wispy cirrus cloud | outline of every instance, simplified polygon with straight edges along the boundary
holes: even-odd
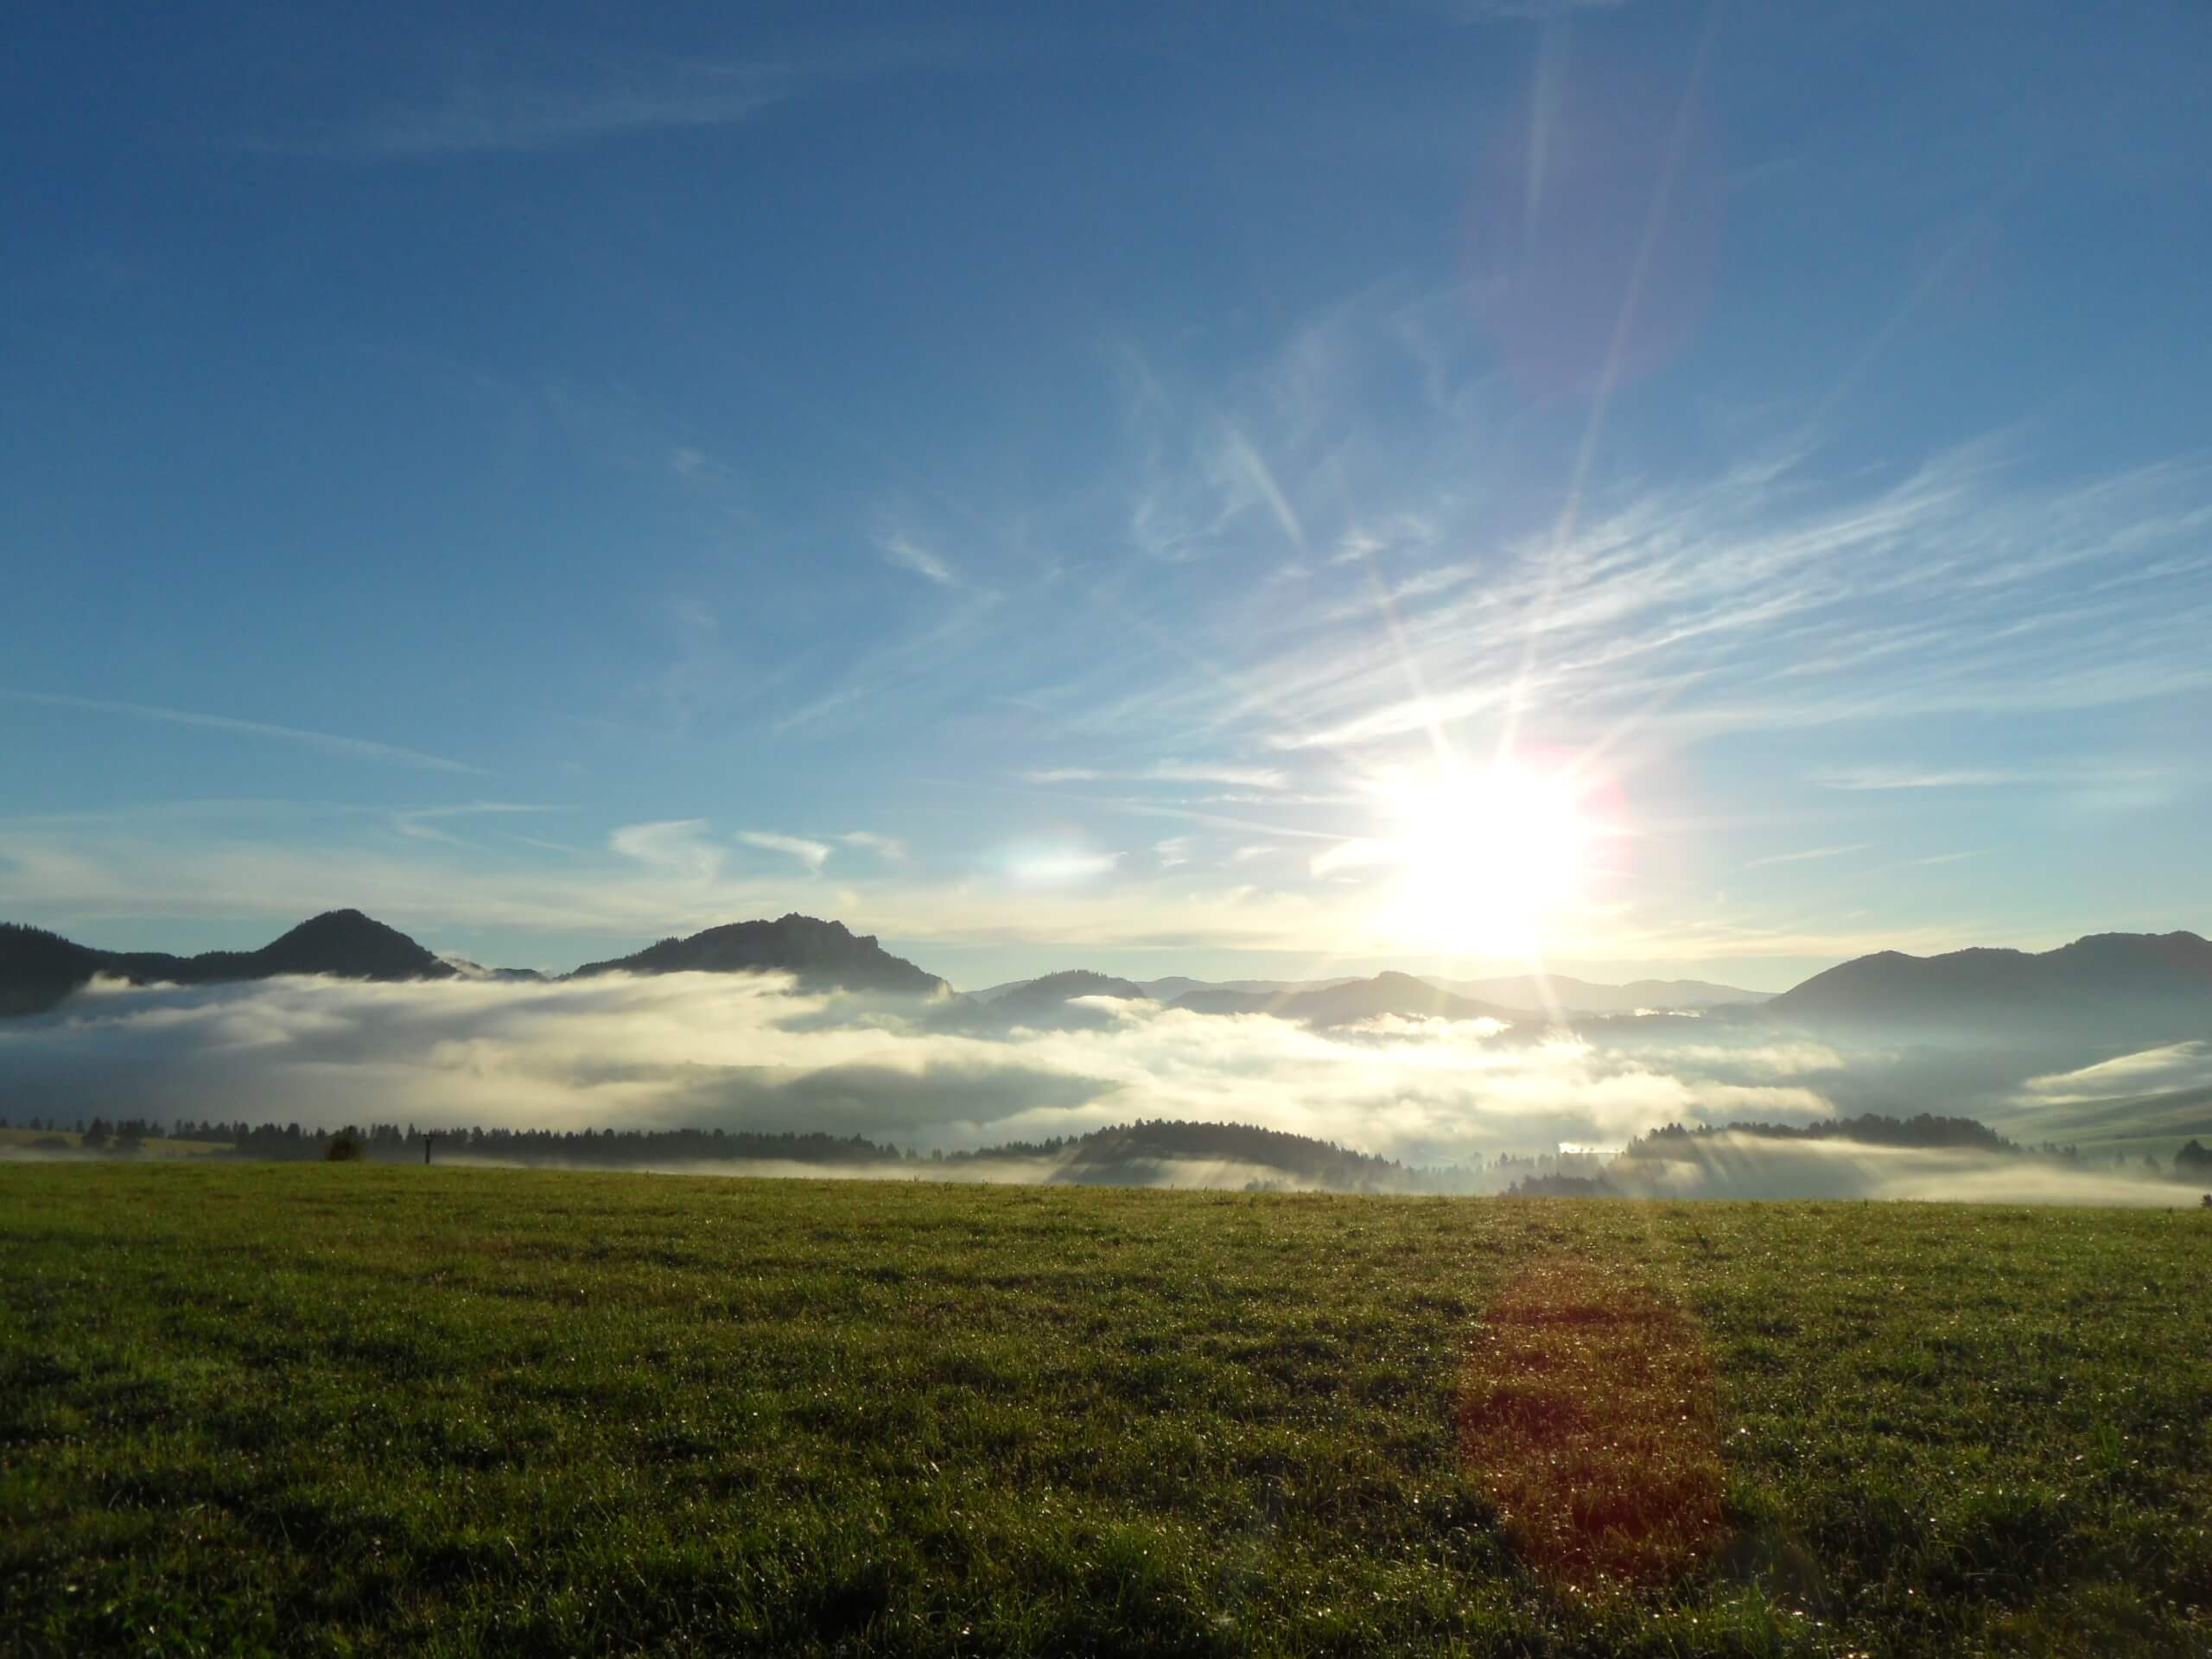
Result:
[[[0,690],[0,697],[18,702],[133,717],[233,734],[270,739],[316,749],[340,758],[371,760],[440,772],[482,775],[486,769],[461,761],[393,744],[267,722],[136,702],[30,691]]]
[[[720,872],[725,855],[722,849],[710,840],[705,820],[690,819],[647,822],[620,827],[611,834],[608,846],[617,854],[657,872],[705,881],[713,880]]]
[[[1026,781],[1036,784],[1111,782],[1154,782],[1204,784],[1256,790],[1278,790],[1287,786],[1288,775],[1280,768],[1179,763],[1161,763],[1129,771],[1077,766],[1037,769],[1021,773]]]
[[[870,852],[887,863],[902,863],[908,858],[909,851],[905,842],[896,838],[868,831],[850,831],[837,837],[842,843]]]
[[[829,843],[808,838],[772,832],[741,831],[737,838],[747,845],[794,858],[810,872],[820,872],[834,850]]]
[[[1566,522],[1547,480],[1562,463],[1520,434],[1515,404],[1494,386],[1494,353],[1452,304],[1385,288],[1319,313],[1238,380],[1184,388],[1173,365],[1124,353],[1130,540],[1154,556],[1152,584],[1175,593],[1176,615],[1156,625],[1185,645],[1181,664],[1145,646],[1151,618],[1141,601],[1128,633],[1143,683],[1084,717],[1101,729],[1140,723],[1285,753],[1389,753],[1442,732],[1478,743],[1508,726],[1567,743],[1640,734],[1663,745],[1780,729],[2100,709],[2202,693],[2212,670],[2194,643],[2212,621],[2212,467],[2186,456],[2094,476],[2032,463],[2025,433],[2002,431],[1872,469],[1837,467],[1815,433],[1732,447],[1707,468],[1673,467],[1665,480],[1600,462]],[[1258,456],[1309,546],[1332,550],[1294,591],[1261,582],[1282,541],[1255,474],[1224,456]],[[2002,755],[1982,763],[1898,768],[1933,774],[2025,770]]]
[[[958,579],[950,566],[939,556],[906,532],[892,532],[878,537],[876,544],[884,560],[895,568],[906,570],[939,586],[957,586]]]
[[[817,79],[791,64],[763,60],[729,59],[712,61],[640,64],[613,74],[601,67],[589,73],[525,80],[505,75],[458,79],[424,97],[388,103],[269,147],[349,160],[372,162],[413,162],[480,155],[523,155],[569,148],[609,138],[659,131],[710,129],[749,121],[807,89]]]
[[[1771,855],[1748,861],[1743,868],[1749,869],[1831,859],[1867,850],[1871,843],[1854,843],[1823,846]]]
[[[564,810],[560,807],[531,804],[479,801],[448,805],[404,808],[392,812],[389,821],[394,832],[403,836],[459,844],[460,840],[442,826],[452,821],[476,817],[541,814]]]
[[[1944,767],[1870,766],[1834,769],[1811,773],[1811,780],[1821,787],[1840,791],[1866,792],[1930,790],[1993,789],[2081,785],[2123,786],[2164,781],[2169,775],[2167,768],[2058,765],[2051,766]]]

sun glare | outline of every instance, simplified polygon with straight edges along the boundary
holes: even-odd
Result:
[[[1400,869],[1391,918],[1395,931],[1428,948],[1459,954],[1535,956],[1560,918],[1585,901],[1598,830],[1571,777],[1536,772],[1509,760],[1479,770],[1454,768],[1391,782],[1381,792],[1393,824],[1389,842]]]

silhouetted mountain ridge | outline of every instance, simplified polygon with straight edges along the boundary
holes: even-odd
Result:
[[[2041,954],[1980,946],[1923,958],[1892,950],[1861,957],[1815,976],[1762,1006],[1766,1017],[1808,1024],[1982,1027],[1993,1024],[2091,1019],[2126,1027],[2189,1034],[2212,1022],[2212,944],[2193,932],[2092,935]]]
[[[2044,953],[1978,947],[1923,958],[1889,950],[1845,962],[1758,1006],[1716,1006],[1710,1019],[1957,1033],[1985,1042],[1995,1035],[2048,1047],[2094,1033],[2107,1049],[2125,1042],[2167,1042],[2212,1036],[2212,944],[2193,931],[2094,934]],[[804,987],[933,997],[952,1020],[1096,1022],[1112,1015],[1069,1005],[1084,998],[1140,999],[1154,993],[1141,983],[1078,968],[1002,988],[991,1004],[953,996],[945,982],[838,922],[798,914],[728,924],[575,969],[572,979],[618,972],[785,972]],[[0,923],[0,1014],[48,1008],[99,974],[136,983],[199,984],[301,974],[375,981],[543,977],[437,957],[407,935],[353,908],[324,912],[254,951],[212,951],[192,957],[95,949],[35,927]],[[1429,980],[1392,970],[1368,977],[1253,991],[1208,984],[1174,998],[1173,1007],[1208,1014],[1263,1013],[1325,1027],[1390,1016],[1528,1024],[1542,1015],[1524,1007],[1464,995]],[[1700,982],[1643,982],[1609,989],[1628,999],[1648,990],[1707,995],[1730,991]],[[1591,989],[1580,982],[1554,980],[1547,988]],[[1536,988],[1531,982],[1495,982],[1502,988]],[[1196,982],[1154,981],[1155,990]]]
[[[1084,969],[1057,971],[1006,990],[988,1005],[995,1014],[1015,1020],[1027,1014],[1056,1009],[1079,997],[1108,997],[1126,1000],[1145,1000],[1147,993],[1138,983]]]
[[[756,920],[722,925],[685,938],[668,938],[627,957],[583,964],[566,977],[584,978],[612,972],[656,974],[676,972],[789,972],[804,987],[936,996],[950,989],[944,980],[883,950],[874,936],[855,936],[843,924],[792,912],[773,921]]]
[[[111,951],[85,946],[41,929],[0,923],[0,1012],[32,1012],[53,1006],[99,975],[142,985],[157,983],[196,984],[262,979],[283,975],[319,975],[358,980],[391,981],[451,978],[456,970],[404,934],[352,908],[325,912],[301,924],[257,951],[211,951],[188,957],[157,952]]]
[[[1177,999],[1172,1006],[1193,1012],[1218,1014],[1264,1014],[1323,1027],[1351,1025],[1381,1017],[1434,1018],[1455,1020],[1494,1020],[1508,1025],[1525,1021],[1528,1016],[1521,1011],[1453,995],[1427,981],[1405,973],[1387,970],[1369,978],[1350,980],[1314,990],[1271,994],[1203,989]]]
[[[1764,1002],[1775,995],[1703,981],[1640,979],[1620,984],[1602,984],[1560,975],[1545,974],[1463,981],[1437,979],[1433,982],[1452,994],[1533,1013],[1572,1015],[1629,1014],[1641,1010],[1675,1011]]]

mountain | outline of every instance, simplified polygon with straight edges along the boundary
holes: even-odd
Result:
[[[1163,1002],[1171,1002],[1182,996],[1200,989],[1210,988],[1209,982],[1182,976],[1172,976],[1167,977],[1141,982],[1143,992],[1147,996]]]
[[[1325,989],[1351,982],[1351,976],[1300,981],[1249,979],[1212,982],[1179,975],[1139,982],[1123,982],[1135,985],[1137,994],[1166,1004],[1196,993],[1224,990],[1239,993],[1268,995]],[[988,1004],[1036,981],[1024,979],[1001,982],[968,993],[976,1002]]]
[[[440,957],[460,978],[517,982],[546,982],[548,976],[536,969],[527,969],[490,968],[467,958],[454,955],[446,955]]]
[[[1005,990],[988,1004],[995,1014],[1017,1019],[1023,1014],[1057,1009],[1076,998],[1099,996],[1143,1001],[1147,995],[1142,987],[1132,982],[1081,969],[1056,972]]]
[[[1206,982],[1178,976],[1141,982],[1147,995],[1162,1001],[1172,1001],[1198,991],[1223,990],[1268,995],[1325,990],[1354,982],[1357,976],[1347,976],[1300,981],[1243,979],[1218,982]]]
[[[841,923],[791,913],[773,921],[756,920],[720,925],[683,938],[670,938],[627,957],[584,964],[567,977],[581,979],[612,972],[656,974],[687,971],[726,972],[791,972],[803,987],[935,996],[950,991],[945,981],[883,950],[874,936],[855,936]]]
[[[2191,931],[2160,935],[2112,933],[2089,936],[2044,953],[1978,947],[1923,958],[1890,950],[1853,959],[1814,976],[1763,1005],[1768,1019],[1814,1027],[1875,1026],[1924,1030],[1944,1028],[1985,1034],[1995,1027],[2020,1027],[2039,1039],[2058,1029],[2093,1025],[2118,1035],[2164,1037],[2170,1040],[2212,1034],[2212,944]]]
[[[1519,976],[1491,979],[1457,981],[1427,976],[1427,982],[1447,994],[1522,1014],[1620,1014],[1646,1010],[1681,1011],[1763,1002],[1774,994],[1700,981],[1638,980],[1622,985],[1602,984],[1561,976]],[[1362,982],[1349,976],[1298,981],[1250,979],[1209,982],[1182,975],[1134,982],[1135,990],[1112,995],[1138,995],[1208,1012],[1244,1012],[1280,997],[1321,992]],[[991,1004],[1039,982],[1018,979],[984,988],[969,994],[977,1002]]]
[[[259,950],[243,955],[234,965],[251,970],[232,974],[219,952],[191,959],[194,963],[207,964],[209,977],[257,978],[282,975],[320,975],[353,979],[391,981],[451,977],[451,969],[410,937],[354,909],[327,912],[302,923]]]
[[[1173,1006],[1194,1012],[1221,1014],[1262,1013],[1319,1026],[1346,1025],[1388,1015],[1461,1020],[1489,1019],[1510,1024],[1524,1021],[1526,1015],[1518,1010],[1457,996],[1414,976],[1389,970],[1370,978],[1340,982],[1321,988],[1268,994],[1212,988],[1193,992],[1176,1000]]]
[[[137,983],[195,984],[262,979],[283,975],[317,975],[358,980],[392,981],[449,978],[456,970],[410,938],[355,909],[327,912],[300,925],[257,951],[211,951],[186,958],[159,952],[118,952],[80,945],[42,930],[0,923],[0,1013],[33,1012],[51,1007],[99,974]]]
[[[0,1014],[35,1012],[54,1006],[100,971],[107,955],[45,931],[16,924],[0,924]]]
[[[1453,994],[1532,1013],[1579,1014],[1630,1014],[1646,1009],[1673,1012],[1765,1001],[1774,995],[1697,980],[1638,980],[1618,985],[1601,984],[1559,975],[1527,975],[1497,978],[1464,981],[1436,980],[1438,985]]]

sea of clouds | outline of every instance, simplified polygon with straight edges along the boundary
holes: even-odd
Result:
[[[951,1020],[924,1004],[800,992],[778,976],[678,974],[537,983],[471,980],[386,984],[302,978],[188,988],[93,984],[54,1012],[0,1024],[0,1113],[18,1124],[32,1115],[294,1122],[311,1128],[386,1122],[431,1126],[826,1131],[929,1152],[1034,1141],[1147,1118],[1243,1122],[1319,1138],[1431,1168],[1579,1147],[1618,1147],[1653,1126],[1751,1120],[1796,1125],[1853,1108],[1848,1086],[1860,1057],[1764,1027],[1684,1019],[1602,1021],[1579,1033],[1399,1018],[1328,1031],[1264,1015],[1209,1016],[1146,1002],[1087,1000],[1046,1028]],[[1822,1169],[1817,1191],[1833,1196],[2028,1197],[2025,1181],[1975,1162],[1870,1155],[1850,1165],[1833,1154],[1792,1154],[1794,1166]],[[2172,1187],[2102,1177],[2079,1188],[2083,1202],[2176,1202]],[[2034,1196],[2057,1197],[2065,1179],[2038,1172]],[[1747,1174],[1727,1184],[1732,1192],[1758,1190]],[[1033,1169],[971,1170],[1016,1178]]]

